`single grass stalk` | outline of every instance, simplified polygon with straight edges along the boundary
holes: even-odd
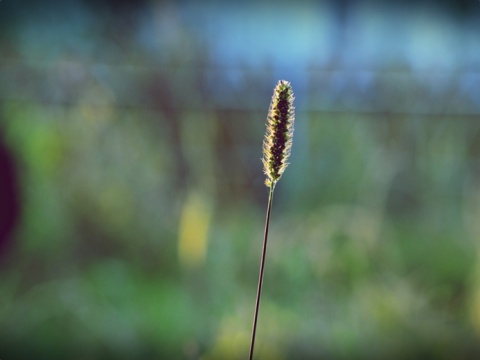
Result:
[[[267,118],[267,128],[265,138],[263,144],[263,155],[262,162],[264,166],[264,172],[267,177],[265,184],[269,189],[269,193],[266,218],[261,260],[253,324],[249,359],[252,360],[253,356],[257,323],[260,304],[267,247],[268,232],[270,219],[270,215],[275,185],[279,180],[288,165],[287,161],[290,155],[294,128],[294,109],[293,105],[294,95],[290,83],[284,80],[280,80],[274,90]]]

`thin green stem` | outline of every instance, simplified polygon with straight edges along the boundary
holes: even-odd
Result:
[[[270,215],[274,189],[274,184],[272,183],[269,190],[269,196],[267,210],[265,226],[264,237],[261,260],[257,292],[253,325],[251,341],[250,352],[249,359],[252,360],[253,356],[257,323],[259,309],[260,303],[263,280],[265,262],[267,246],[267,242],[269,225]]]

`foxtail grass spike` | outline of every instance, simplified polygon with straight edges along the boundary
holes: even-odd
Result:
[[[291,150],[294,126],[294,109],[293,104],[294,96],[291,85],[288,81],[280,80],[274,90],[267,119],[267,129],[263,145],[263,158],[264,172],[267,176],[265,183],[268,187],[275,186],[276,182],[280,179],[284,171],[288,165],[287,161],[290,155]]]
[[[250,347],[249,360],[253,359],[255,340],[260,303],[264,272],[270,216],[274,190],[276,184],[281,177],[285,169],[288,165],[288,160],[291,150],[293,133],[294,113],[293,101],[294,97],[290,83],[284,80],[280,80],[275,88],[267,118],[267,129],[263,145],[263,156],[262,160],[264,167],[264,172],[267,176],[265,183],[269,188],[269,193],[262,251],[256,300]]]

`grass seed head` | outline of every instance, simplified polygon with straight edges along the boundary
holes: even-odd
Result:
[[[267,118],[267,128],[265,138],[263,144],[263,158],[264,172],[267,176],[265,183],[268,187],[274,186],[281,177],[289,163],[287,161],[290,155],[291,150],[294,126],[294,109],[293,105],[294,95],[291,85],[288,81],[280,80],[274,90]]]

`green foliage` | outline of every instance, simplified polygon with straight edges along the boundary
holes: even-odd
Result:
[[[22,188],[23,216],[15,238],[16,244],[1,275],[2,310],[0,314],[2,347],[8,353],[17,354],[17,344],[29,341],[29,350],[47,354],[75,354],[74,349],[82,348],[77,357],[97,357],[134,358],[139,356],[183,358],[241,356],[246,352],[261,238],[264,194],[261,184],[261,164],[253,158],[247,167],[258,167],[257,182],[243,190],[235,184],[247,181],[247,176],[216,178],[218,193],[210,192],[214,187],[200,185],[208,181],[197,163],[188,167],[189,179],[203,179],[196,188],[213,212],[207,236],[205,259],[187,268],[178,261],[178,237],[185,192],[173,180],[176,165],[167,159],[184,146],[170,143],[160,134],[151,114],[133,111],[103,120],[79,122],[56,119],[51,108],[38,105],[30,110],[13,106],[5,111],[3,126],[12,152],[18,161]],[[475,344],[478,305],[477,244],[475,174],[468,169],[469,160],[461,139],[478,128],[470,123],[445,120],[435,125],[453,129],[422,140],[422,146],[390,148],[384,141],[386,127],[367,117],[329,120],[316,113],[304,114],[299,123],[299,152],[307,154],[292,161],[292,176],[287,174],[274,209],[264,299],[258,336],[260,358],[293,358],[298,354],[339,358],[399,356],[416,357],[477,351]],[[215,129],[223,119],[211,120],[210,141],[201,140],[203,156],[211,169],[220,167],[222,154],[215,155]],[[235,186],[243,200],[233,202],[223,198],[221,188]],[[242,138],[233,138],[232,148],[224,148],[227,155],[241,145],[255,146]],[[292,179],[307,167],[314,174],[297,185]],[[413,123],[406,120],[395,141],[402,142]],[[426,121],[415,128],[425,133],[434,126]],[[427,168],[403,160],[409,158],[423,162]],[[78,110],[66,108],[62,113],[69,117]],[[439,151],[439,143],[456,144]],[[255,117],[244,120],[253,126]],[[455,180],[460,171],[464,181]],[[36,122],[25,119],[36,116]]]

